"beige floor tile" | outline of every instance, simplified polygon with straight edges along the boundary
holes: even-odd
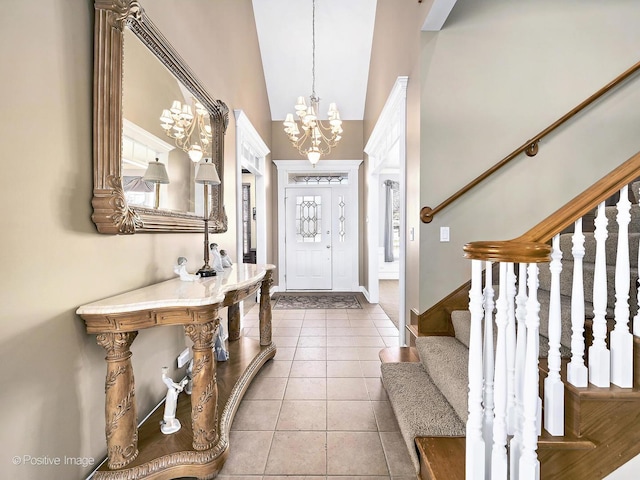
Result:
[[[381,377],[381,362],[378,360],[366,360],[364,361],[360,361],[361,370],[364,377]]]
[[[243,400],[240,405],[232,423],[231,430],[255,431],[274,430],[278,420],[281,407],[283,401],[277,400]]]
[[[272,322],[272,327],[283,328],[301,328],[303,324],[303,319],[282,318],[284,319],[277,319]]]
[[[264,474],[271,475],[325,475],[327,470],[326,451],[326,432],[317,432],[303,431],[299,432],[289,431],[275,431]]]
[[[388,401],[389,399],[384,387],[380,378],[375,378],[371,377],[369,378],[365,378],[365,382],[369,395],[370,401]]]
[[[359,358],[357,350],[351,347],[327,347],[327,360],[359,360]]]
[[[395,337],[382,337],[385,345],[388,347],[395,347],[399,346],[399,340],[397,336],[393,336]]]
[[[408,452],[406,444],[403,439],[400,432],[381,432],[380,436],[391,476],[409,476],[415,473],[415,469]]]
[[[310,319],[325,319],[327,315],[325,311],[321,309],[312,309],[314,310],[309,310],[305,312],[304,318],[305,320]]]
[[[381,348],[375,347],[359,347],[355,349],[358,355],[358,360],[365,361],[369,360],[371,361],[375,360],[379,360],[379,355]]]
[[[320,361],[310,360],[298,361],[294,360],[291,369],[290,377],[327,377],[327,366],[326,361]]]
[[[264,472],[271,445],[274,432],[264,432],[230,431],[230,445],[242,445],[242,448],[230,448],[228,457],[219,475],[262,475]]]
[[[344,336],[349,336],[353,333],[351,333],[352,329],[348,326],[344,327],[338,327],[328,326],[327,329],[327,336],[329,337]]]
[[[368,328],[375,327],[375,325],[373,321],[368,319],[350,319],[349,322],[350,326],[356,328]]]
[[[354,341],[356,346],[367,347],[375,347],[379,346],[384,348],[386,345],[382,338],[378,336],[364,336],[362,337],[354,337]],[[397,344],[397,337],[396,342]]]
[[[327,319],[332,318],[347,318],[347,314],[346,309],[328,309],[326,312],[326,317]]]
[[[284,400],[326,400],[327,396],[327,378],[290,378],[288,382],[284,396]]]
[[[336,336],[326,336],[326,347],[354,347],[359,346],[355,343],[356,337]]]
[[[298,344],[297,342],[298,347],[327,347],[327,338],[323,336],[321,337],[299,337]]]
[[[256,400],[282,400],[283,398],[288,379],[283,377],[279,377],[275,378],[271,377],[264,377],[256,376],[249,387],[244,397],[245,399]]]
[[[377,431],[377,426],[373,410],[369,401],[337,401],[327,400],[327,430],[352,431]]]
[[[379,328],[396,328],[392,321],[388,319],[383,319],[381,320],[373,320],[374,325]]]
[[[389,475],[380,438],[378,432],[327,432],[327,475],[347,475],[351,476],[372,475]]]
[[[288,377],[291,368],[292,360],[274,360],[266,362],[258,373],[258,376],[263,377]]]
[[[398,330],[395,326],[390,328],[378,327],[377,329],[380,335],[380,336],[385,337],[397,336],[398,334]]]
[[[364,378],[327,378],[327,400],[369,400],[368,392],[366,386]]]
[[[300,332],[300,336],[304,336],[306,337],[313,336],[317,336],[319,337],[327,335],[327,331],[326,327],[309,327],[303,326]]]
[[[275,355],[274,360],[293,360],[295,354],[296,348],[294,347],[284,347],[277,345],[277,350]]]
[[[298,361],[301,360],[311,360],[322,361],[326,360],[327,355],[327,351],[326,347],[298,347],[295,353],[294,359]]]
[[[305,317],[305,319],[302,326],[304,328],[325,328],[326,326],[326,320],[323,318],[313,319],[315,318],[306,319]]]
[[[278,337],[282,336],[285,337],[296,337],[300,335],[301,327],[295,327],[297,328],[289,327],[276,327],[272,329],[272,335]]]
[[[377,328],[373,326],[369,327],[352,327],[351,330],[350,335],[365,336],[375,336],[380,335],[380,334]]]
[[[297,336],[293,337],[284,337],[272,336],[272,340],[274,344],[278,347],[293,347],[297,346],[298,342],[298,338]]]
[[[332,328],[349,327],[350,325],[348,317],[344,316],[345,317],[328,317],[326,321],[326,324],[327,328]]]
[[[326,373],[327,377],[362,377],[362,372],[359,361],[345,360],[347,361],[328,361]]]
[[[327,428],[327,403],[323,400],[284,400],[277,423],[276,430],[294,430],[307,431],[320,430],[325,431]]]
[[[390,402],[386,401],[372,401],[371,403],[375,414],[377,426],[379,432],[399,432],[399,426],[392,408]]]

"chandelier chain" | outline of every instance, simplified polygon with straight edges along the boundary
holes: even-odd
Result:
[[[313,0],[312,3],[312,97],[316,98],[315,85],[315,52],[316,48],[315,39],[315,0]]]

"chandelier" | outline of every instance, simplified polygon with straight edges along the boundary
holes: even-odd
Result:
[[[174,100],[170,109],[164,109],[160,118],[161,125],[167,136],[174,139],[176,146],[185,151],[193,162],[198,163],[202,158],[211,156],[212,132],[209,113],[200,102],[193,98],[195,112],[194,116],[191,105]]]
[[[312,1],[312,92],[307,106],[304,96],[299,96],[295,105],[295,109],[298,119],[294,120],[293,114],[287,114],[283,123],[285,132],[291,144],[315,166],[322,155],[328,154],[331,150],[340,141],[343,130],[339,112],[335,103],[330,103],[328,114],[329,125],[325,125],[317,116],[320,100],[315,91],[315,0]]]

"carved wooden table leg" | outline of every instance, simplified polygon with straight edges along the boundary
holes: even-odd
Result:
[[[240,307],[239,303],[234,303],[228,306],[228,329],[229,341],[234,341],[240,339]]]
[[[200,451],[212,448],[217,438],[217,414],[218,392],[216,374],[216,364],[213,354],[213,339],[219,324],[218,320],[201,324],[192,324],[185,326],[185,332],[193,342],[193,353],[192,392],[191,396],[192,410],[193,448]]]
[[[272,270],[267,270],[261,284],[259,319],[260,335],[260,346],[269,346],[272,342],[272,318],[270,294],[270,289],[273,283],[272,274]]]
[[[130,347],[138,332],[104,333],[97,335],[97,343],[106,350],[107,371],[105,385],[105,430],[107,443],[108,463],[109,468],[115,469],[124,467],[136,458],[138,454],[137,443],[138,439],[136,406],[135,399],[135,385],[131,359]]]

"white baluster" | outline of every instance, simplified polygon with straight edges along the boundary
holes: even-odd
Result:
[[[614,311],[615,325],[610,337],[611,357],[611,382],[619,387],[626,388],[632,387],[633,381],[633,338],[629,330],[630,311],[628,302],[630,285],[630,272],[628,230],[628,225],[630,221],[630,209],[631,205],[628,198],[628,187],[624,186],[620,192],[620,199],[617,205],[618,238],[615,277],[615,295],[616,299]]]
[[[523,397],[524,371],[527,337],[526,323],[527,285],[527,268],[526,264],[519,264],[518,285],[518,294],[516,298],[516,309],[515,313],[517,322],[517,330],[515,372],[514,378],[515,396],[514,435],[510,443],[510,480],[519,480],[519,471],[520,457],[522,452],[523,438]]]
[[[582,219],[575,221],[575,231],[572,238],[573,242],[572,254],[574,259],[573,272],[573,279],[571,299],[571,323],[572,327],[571,348],[571,360],[567,368],[567,378],[570,383],[577,387],[587,387],[588,374],[587,369],[584,363],[584,350],[585,350],[583,333],[585,316],[584,297],[583,265],[584,249],[584,236],[582,232]]]
[[[485,267],[484,310],[484,331],[483,354],[483,372],[484,382],[483,403],[484,407],[483,434],[486,450],[485,466],[486,470],[485,474],[485,478],[490,478],[491,474],[491,462],[493,439],[494,399],[494,373],[493,314],[495,305],[492,275],[492,262],[486,262]]]
[[[610,387],[610,372],[611,364],[610,353],[606,345],[607,329],[606,313],[607,303],[607,287],[606,254],[605,243],[608,236],[607,229],[608,222],[605,212],[605,204],[603,201],[598,207],[595,222],[596,257],[595,262],[593,294],[593,310],[594,314],[593,325],[593,343],[589,350],[589,382],[599,387]]]
[[[534,263],[528,265],[528,278],[529,294],[526,307],[527,311],[526,322],[527,340],[523,392],[524,412],[522,446],[519,467],[519,480],[540,480],[540,464],[536,454],[538,437],[537,428],[538,421],[537,419],[539,399],[538,393],[539,389],[538,356],[539,330],[539,303],[537,299],[538,277],[538,265]]]
[[[507,359],[506,332],[508,320],[508,310],[509,306],[507,280],[507,263],[501,262],[499,266],[499,294],[497,302],[496,324],[497,330],[495,361],[494,410],[493,435],[491,463],[491,480],[506,480],[508,476],[508,463],[506,446],[507,440],[506,412],[507,406]]]
[[[482,434],[483,416],[482,402],[483,398],[482,345],[483,298],[482,289],[482,260],[472,260],[472,280],[470,294],[469,310],[471,315],[468,374],[469,382],[468,405],[469,412],[466,427],[466,480],[479,480],[484,479],[485,467],[485,446]]]
[[[560,274],[562,270],[562,253],[560,247],[560,235],[553,237],[550,268],[551,274],[551,285],[548,327],[549,331],[549,346],[548,363],[549,373],[544,382],[544,422],[545,428],[551,435],[558,436],[564,435],[564,386],[560,376],[561,359],[560,352],[561,323],[560,288]]]
[[[515,430],[515,381],[516,335],[515,305],[516,289],[516,277],[514,271],[514,263],[507,263],[507,300],[508,304],[507,317],[506,343],[507,381],[507,431],[509,435],[513,435]]]

